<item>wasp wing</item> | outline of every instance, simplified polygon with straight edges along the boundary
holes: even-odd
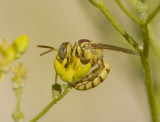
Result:
[[[98,49],[106,49],[111,50],[118,51],[131,54],[135,55],[139,55],[139,53],[132,50],[120,47],[112,45],[100,43],[91,43],[91,48]]]

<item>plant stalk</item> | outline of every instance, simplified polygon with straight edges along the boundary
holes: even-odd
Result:
[[[89,0],[92,4],[100,9],[100,10],[104,15],[111,23],[120,34],[125,38],[127,42],[131,44],[138,52],[139,50],[139,46],[137,42],[128,34],[118,22],[111,14],[107,8],[105,6],[103,2],[103,0],[99,0],[99,2],[95,2],[95,0]]]
[[[148,97],[150,108],[151,110],[152,122],[158,122],[158,115],[156,105],[155,97],[153,87],[153,83],[151,77],[150,63],[149,60],[149,43],[150,39],[149,36],[148,25],[145,25],[142,27],[144,39],[144,47],[142,55],[141,53],[141,58],[143,66],[145,73],[145,81],[146,89]]]
[[[124,7],[120,2],[121,1],[117,0],[117,2],[121,9],[134,21],[141,26],[141,28],[143,33],[144,41],[143,39],[144,45],[143,50],[142,52],[139,48],[139,44],[130,36],[110,13],[106,7],[105,6],[103,2],[103,0],[89,0],[92,4],[101,10],[101,11],[105,16],[111,23],[120,34],[127,40],[129,44],[133,46],[140,54],[141,59],[142,63],[145,73],[145,81],[146,89],[148,97],[150,108],[151,110],[152,122],[158,122],[158,115],[157,111],[156,104],[153,87],[153,83],[151,77],[150,65],[149,58],[149,43],[150,37],[149,39],[148,23],[153,19],[160,9],[160,3],[156,8],[156,9],[147,16],[148,17],[141,22],[143,23],[141,23],[135,19],[135,17],[127,11]]]
[[[54,104],[55,104],[65,96],[69,91],[72,87],[69,83],[61,95],[58,96],[58,98],[54,98],[41,112],[35,117],[31,120],[29,121],[32,122],[36,122],[38,120],[48,112]]]
[[[145,84],[148,97],[149,105],[151,110],[152,122],[158,122],[158,115],[156,105],[155,97],[153,87],[153,83],[151,79],[151,75],[149,62],[149,58],[147,57],[141,57],[142,62],[145,73]]]
[[[160,10],[160,2],[159,2],[157,7],[150,13],[144,21],[144,25],[150,23]]]

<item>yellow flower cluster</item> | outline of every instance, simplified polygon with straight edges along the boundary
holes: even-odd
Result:
[[[12,80],[15,84],[13,85],[17,85],[14,87],[19,87],[23,86],[25,78],[26,78],[27,72],[26,68],[24,68],[22,63],[19,63],[18,67],[14,66],[16,67],[13,67],[13,71],[14,75],[12,79]]]
[[[68,62],[67,58],[65,58],[62,62],[61,64],[59,61],[60,60],[55,59],[54,63],[54,67],[56,72],[60,77],[63,81],[70,83],[72,83],[76,81],[80,80],[86,76],[89,72],[91,68],[91,64],[89,63],[85,65],[82,68],[82,64],[79,58],[75,57],[72,57],[72,60]]]
[[[9,71],[11,63],[15,60],[19,58],[26,50],[28,47],[28,39],[26,35],[23,35],[19,37],[10,45],[8,44],[6,40],[3,40],[3,43],[0,43],[0,83],[2,79],[4,74],[5,73]]]

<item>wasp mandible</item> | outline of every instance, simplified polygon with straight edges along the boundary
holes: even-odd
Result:
[[[49,50],[40,54],[40,56],[52,51],[57,51],[58,53],[55,60],[54,61],[54,67],[57,74],[58,75],[59,75],[62,80],[67,82],[71,84],[75,89],[80,90],[87,90],[95,87],[99,84],[105,80],[110,70],[110,64],[106,61],[104,60],[103,55],[103,49],[106,49],[118,51],[135,55],[139,55],[139,53],[129,49],[125,49],[125,48],[115,46],[101,43],[96,43],[87,39],[81,39],[72,46],[69,42],[66,42],[62,43],[58,50],[50,46],[38,45],[38,47],[45,48],[49,48]],[[91,71],[90,71],[93,66],[97,66],[96,68]]]

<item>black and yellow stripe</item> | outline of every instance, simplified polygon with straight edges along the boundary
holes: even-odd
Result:
[[[106,61],[103,59],[99,59],[98,62],[98,67],[91,72],[85,77],[81,80],[73,83],[72,85],[75,89],[80,90],[87,90],[95,87],[105,80],[105,79],[107,76],[110,70],[110,64]]]

